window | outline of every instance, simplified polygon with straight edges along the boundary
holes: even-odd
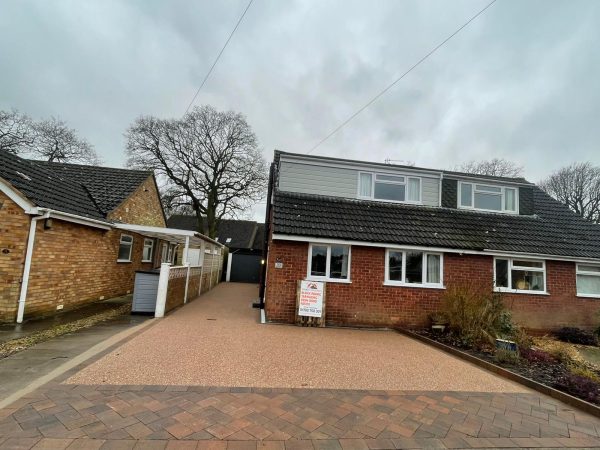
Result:
[[[168,262],[168,248],[169,244],[167,243],[163,243],[162,245],[161,258],[161,262],[164,263]]]
[[[417,177],[410,177],[399,175],[376,174],[361,172],[359,174],[359,180],[358,197],[365,198],[397,202],[410,202],[417,203],[421,201],[421,179]]]
[[[143,253],[142,258],[142,262],[151,262],[152,260],[154,245],[154,240],[152,239],[145,238],[144,241]]]
[[[494,279],[495,290],[502,291],[513,291],[538,292],[545,293],[545,280],[546,276],[545,269],[545,262],[538,260],[515,259],[507,258],[495,258]]]
[[[512,213],[518,213],[518,197],[516,188],[497,186],[473,183],[460,182],[459,207],[463,208]]]
[[[577,294],[583,296],[600,297],[600,265],[581,264],[577,264]]]
[[[388,249],[386,252],[386,265],[385,284],[398,285],[419,285],[429,287],[442,287],[443,273],[442,254],[410,250],[404,250]]]
[[[120,238],[117,262],[130,262],[132,253],[133,243],[133,237],[130,235],[122,234]]]
[[[308,277],[314,279],[320,279],[340,281],[349,281],[350,259],[350,246],[343,245],[309,244]]]

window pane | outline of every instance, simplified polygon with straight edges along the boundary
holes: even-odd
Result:
[[[383,181],[389,181],[399,183],[405,183],[405,177],[401,176],[384,175],[378,174],[376,177],[376,181],[380,180]]]
[[[382,199],[387,200],[404,201],[405,199],[405,185],[397,184],[377,183],[376,181],[375,186],[375,199]]]
[[[311,265],[311,275],[316,276],[326,276],[327,246],[312,246]]]
[[[408,185],[407,200],[410,201],[415,201],[417,202],[421,200],[420,190],[421,191],[420,185],[420,181],[422,181],[418,178],[409,178],[408,181]]]
[[[388,251],[388,261],[389,269],[388,276],[389,280],[394,281],[402,281],[402,258],[403,254],[399,251]]]
[[[516,194],[515,189],[507,189],[509,188],[505,189],[505,209],[509,211],[516,211]]]
[[[441,260],[440,255],[427,255],[427,283],[440,283],[441,279]]]
[[[527,267],[538,268],[543,268],[543,262],[539,261],[519,260],[513,260],[513,266]]]
[[[347,246],[331,246],[330,278],[343,279],[348,279],[348,274],[349,247]]]
[[[508,278],[508,260],[504,260],[498,259],[495,263],[495,279],[496,287],[509,287]]]
[[[478,209],[482,209],[498,211],[502,211],[502,196],[500,195],[483,193],[475,192],[474,199],[474,207]]]
[[[119,245],[118,258],[120,260],[130,260],[130,254],[131,244],[129,243],[123,243]]]
[[[133,237],[128,235],[121,235],[120,242],[127,243],[131,243],[133,241]]]
[[[372,174],[366,173],[361,173],[359,180],[359,195],[363,197],[372,197]]]
[[[577,275],[577,294],[585,294],[600,295],[600,277],[591,275]]]
[[[423,253],[417,252],[407,252],[406,257],[406,283],[422,283]]]
[[[544,279],[543,272],[535,272],[523,270],[512,269],[512,289],[525,290],[544,291]]]
[[[470,207],[472,206],[472,185],[470,184],[465,183],[461,183],[461,206]]]
[[[583,272],[592,272],[600,274],[600,266],[586,265],[578,265],[578,271]]]
[[[477,184],[476,187],[476,191],[482,191],[494,193],[501,193],[501,188],[499,187],[484,185]]]

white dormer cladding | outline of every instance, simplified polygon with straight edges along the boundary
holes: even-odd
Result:
[[[514,214],[519,214],[519,194],[518,187],[484,181],[458,180],[457,208]]]
[[[439,206],[440,188],[440,172],[383,165],[379,164],[359,163],[335,160],[325,161],[320,159],[304,158],[298,155],[281,154],[278,187],[282,191],[348,198],[363,199],[368,198],[376,200],[419,204],[427,206]],[[367,188],[369,179],[371,182],[370,189]]]

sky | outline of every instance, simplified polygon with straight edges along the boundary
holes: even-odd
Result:
[[[582,160],[600,164],[600,45],[600,0],[500,0],[396,85],[387,94],[315,150],[312,154],[380,162],[387,159],[432,168],[454,168],[467,161],[502,157],[524,166],[524,176],[535,183],[560,167]],[[16,108],[36,119],[59,116],[91,142],[106,165],[117,167],[125,165],[124,131],[141,114],[173,119],[182,115],[246,5],[248,0],[201,1],[193,0],[87,0],[0,0],[0,109]],[[257,136],[266,160],[271,162],[274,149],[303,154],[485,6],[490,0],[301,0],[255,0],[194,104],[243,113]],[[246,216],[264,220],[264,204],[257,204]]]

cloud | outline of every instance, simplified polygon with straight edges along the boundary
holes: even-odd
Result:
[[[596,56],[600,33],[600,4],[594,0],[572,2],[501,0],[315,152],[323,155],[382,161],[386,158],[411,161],[427,167],[452,167],[464,161],[500,156],[523,164],[527,176],[535,182],[560,166],[576,161],[598,162],[600,94],[596,81],[600,78],[600,62]],[[107,164],[117,166],[125,163],[123,132],[140,113],[172,118],[182,114],[246,4],[245,0],[222,2],[157,1],[45,2],[27,0],[4,2],[0,16],[0,109],[15,107],[37,118],[59,115],[94,144]],[[375,2],[333,0],[276,2],[255,0],[197,101],[244,113],[257,134],[268,161],[274,149],[305,152],[485,5],[487,1],[384,0]],[[259,218],[263,206],[255,208]]]

